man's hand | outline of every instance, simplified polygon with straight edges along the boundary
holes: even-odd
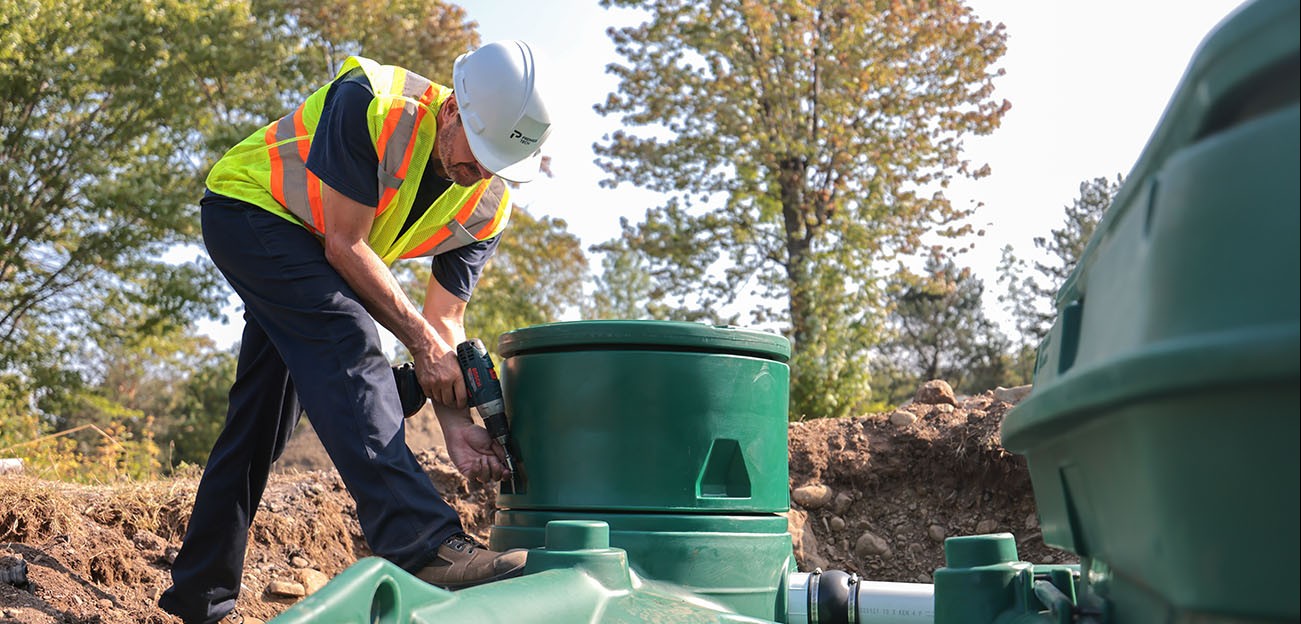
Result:
[[[448,407],[466,408],[467,394],[462,373],[454,350],[439,355],[435,355],[430,351],[413,354],[417,378],[425,394],[436,402]]]
[[[443,419],[440,414],[447,449],[455,467],[467,478],[483,483],[492,483],[500,481],[508,477],[509,473],[505,466],[505,453],[501,446],[493,440],[484,428],[470,422],[454,418]]]

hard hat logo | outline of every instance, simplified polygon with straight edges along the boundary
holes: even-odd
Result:
[[[517,140],[519,144],[532,147],[547,135],[550,125],[524,115],[518,122],[508,136],[508,140]]]
[[[528,182],[538,174],[541,158],[540,146],[549,138],[551,127],[550,116],[543,97],[533,49],[522,41],[501,41],[488,44],[457,59],[453,69],[453,85],[461,117],[468,130],[467,139],[476,159],[493,174],[511,182]]]

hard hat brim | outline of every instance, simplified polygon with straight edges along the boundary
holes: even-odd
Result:
[[[463,117],[462,123],[469,146],[476,159],[484,167],[498,177],[510,182],[519,183],[531,182],[537,175],[539,171],[542,157],[540,150],[536,150],[526,158],[513,162],[496,154],[490,142],[480,135],[470,131]]]

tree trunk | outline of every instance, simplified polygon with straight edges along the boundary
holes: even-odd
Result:
[[[793,348],[797,349],[813,341],[816,331],[814,325],[815,313],[812,308],[812,279],[810,249],[814,232],[805,200],[806,172],[806,160],[798,157],[788,157],[779,162],[778,180],[785,230],[787,256],[785,266],[789,284],[789,310]]]

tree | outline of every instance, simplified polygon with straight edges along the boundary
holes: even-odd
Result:
[[[644,318],[662,320],[711,321],[721,324],[732,322],[718,318],[715,311],[698,309],[696,294],[674,286],[681,278],[675,272],[686,272],[703,279],[703,267],[691,265],[694,245],[684,245],[674,238],[687,233],[672,230],[673,226],[656,219],[656,213],[650,213],[646,222],[633,226],[626,218],[620,217],[621,236],[591,247],[591,251],[601,254],[603,271],[595,280],[595,289],[591,304],[585,310],[586,318]]]
[[[880,351],[886,373],[894,382],[883,387],[886,401],[893,404],[904,398],[922,382],[933,379],[945,379],[959,392],[979,392],[999,384],[1007,377],[1005,352],[1009,347],[1008,341],[985,315],[982,306],[984,284],[966,268],[959,268],[952,259],[930,256],[921,275],[902,267],[890,281],[889,289],[895,303],[889,316],[890,338],[884,342]]]
[[[1017,257],[1010,246],[1004,247],[999,268],[999,282],[1006,285],[1007,291],[998,299],[1008,306],[1024,345],[1031,349],[1046,337],[1056,317],[1055,302],[1056,293],[1074,270],[1097,225],[1110,206],[1124,180],[1119,173],[1114,181],[1100,177],[1080,182],[1079,195],[1065,210],[1062,228],[1052,230],[1049,237],[1035,237],[1033,246],[1047,254],[1047,261],[1035,260],[1031,263]],[[1033,274],[1028,267],[1033,265]]]
[[[371,53],[396,57],[385,60],[448,73],[453,59],[479,40],[460,8],[436,2],[377,4],[326,3],[336,8],[367,9],[339,22],[315,11],[320,5],[284,0],[17,0],[0,3],[0,385],[0,430],[33,436],[77,422],[142,421],[158,406],[142,405],[110,390],[137,382],[156,384],[146,395],[173,397],[188,390],[228,383],[228,361],[211,362],[196,354],[176,361],[166,377],[152,377],[154,371],[117,367],[124,352],[167,361],[150,341],[184,342],[196,319],[217,314],[227,292],[217,271],[204,259],[179,264],[161,259],[165,251],[198,241],[197,204],[206,170],[216,157],[259,126],[278,117],[329,78],[340,59],[326,53]],[[225,414],[172,404],[207,431]],[[144,376],[134,381],[120,377],[127,371]]]
[[[348,55],[360,54],[382,63],[403,66],[441,84],[450,86],[453,61],[461,54],[478,46],[480,41],[476,21],[467,21],[465,10],[461,7],[434,0],[287,0],[287,7],[311,47],[317,51],[329,73],[334,73]]]
[[[595,147],[612,186],[627,181],[672,195],[666,205],[649,210],[645,222],[623,236],[624,244],[646,256],[657,291],[668,297],[697,299],[706,316],[746,295],[780,303],[754,307],[754,320],[787,322],[794,347],[792,397],[795,414],[843,415],[866,396],[863,347],[875,341],[883,301],[874,283],[876,267],[897,255],[914,252],[927,232],[951,237],[968,231],[957,223],[971,211],[951,205],[941,191],[954,176],[982,177],[989,170],[961,160],[964,137],[994,131],[1009,104],[991,98],[994,78],[1002,72],[990,67],[1005,51],[1004,27],[980,21],[957,0],[922,3],[809,1],[770,3],[730,0],[703,3],[680,0],[603,0],[602,5],[645,8],[652,17],[642,25],[609,31],[625,63],[608,66],[621,85],[597,110],[604,115],[618,115],[626,127],[646,126],[646,134],[617,131]]]
[[[210,49],[195,33],[228,31],[233,24],[250,18],[236,3],[213,0],[185,5],[158,1],[86,1],[4,3],[0,21],[7,24],[0,45],[0,277],[0,369],[52,365],[67,346],[96,331],[157,333],[216,311],[217,277],[199,263],[172,265],[157,258],[168,246],[192,240],[196,230],[193,202],[200,192],[190,149],[182,145],[192,119],[205,117],[202,97],[189,76]]]

